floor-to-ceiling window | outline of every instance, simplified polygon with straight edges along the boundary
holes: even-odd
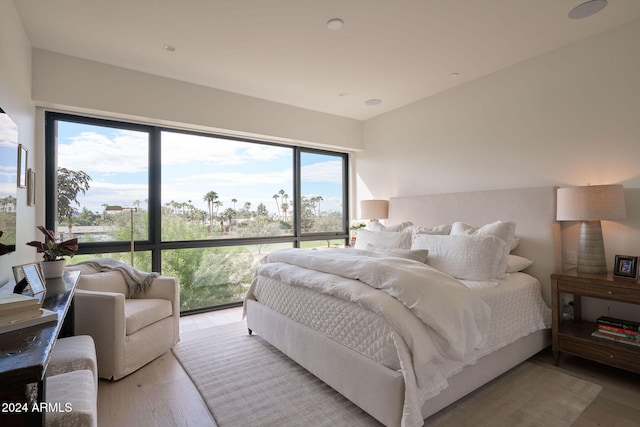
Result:
[[[47,113],[46,151],[47,155],[47,226],[66,239],[70,234],[80,239],[80,252],[71,262],[97,257],[113,257],[147,271],[157,271],[178,277],[181,283],[181,308],[183,312],[195,312],[212,307],[220,307],[237,304],[242,300],[260,258],[272,250],[289,247],[325,247],[344,245],[348,236],[347,185],[348,158],[347,154],[195,132],[191,132],[56,113]]]

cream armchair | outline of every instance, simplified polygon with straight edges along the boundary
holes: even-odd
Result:
[[[67,268],[82,271],[74,299],[74,331],[76,335],[90,335],[95,342],[99,378],[117,380],[133,372],[171,349],[179,340],[179,320],[180,314],[179,283],[177,278],[161,276],[154,279],[148,291],[127,299],[128,287],[122,272],[116,271],[100,272],[91,266],[82,264]]]

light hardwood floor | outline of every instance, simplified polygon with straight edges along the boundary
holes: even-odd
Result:
[[[178,426],[201,427],[216,426],[215,422],[195,387],[171,351],[132,374],[116,382],[100,380],[98,398],[98,421],[100,427],[123,426]],[[531,361],[604,386],[603,391],[575,422],[573,427],[640,427],[640,375],[612,368],[582,359],[563,355],[559,367],[554,367],[550,349],[532,357]],[[242,320],[242,307],[183,317],[180,324],[182,333],[190,331]]]

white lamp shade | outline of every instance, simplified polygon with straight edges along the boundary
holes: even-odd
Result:
[[[561,188],[557,189],[557,215],[556,219],[559,221],[587,221],[610,220],[619,220],[626,219],[626,211],[623,185],[595,185],[593,186],[588,186]]]
[[[370,219],[388,219],[388,214],[389,202],[386,200],[363,200],[360,202],[361,218]]]

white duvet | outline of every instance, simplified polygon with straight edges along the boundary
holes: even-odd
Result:
[[[401,339],[395,340],[402,373],[405,381],[405,402],[403,410],[403,426],[423,425],[420,408],[427,399],[434,396],[447,386],[447,378],[475,361],[486,342],[491,320],[491,310],[487,304],[459,281],[422,263],[398,258],[390,258],[363,251],[351,249],[335,249],[320,251],[286,249],[267,254],[255,277],[264,276],[295,285],[305,287],[346,300],[354,302],[381,315],[390,323]],[[248,299],[252,299],[255,280],[247,294]]]

